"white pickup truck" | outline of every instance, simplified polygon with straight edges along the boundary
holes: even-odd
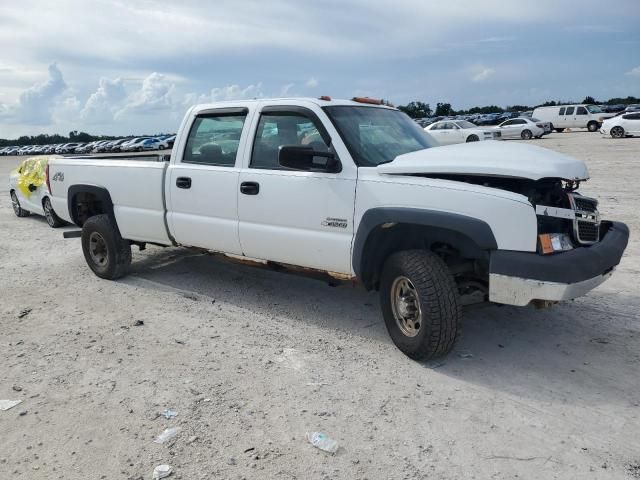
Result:
[[[607,279],[622,257],[630,235],[625,224],[600,220],[596,200],[578,194],[577,187],[589,177],[584,162],[540,147],[488,141],[434,148],[431,138],[402,112],[367,98],[344,101],[322,97],[318,99],[288,99],[227,102],[194,106],[184,116],[169,162],[59,158],[50,160],[47,180],[54,209],[61,217],[81,227],[82,246],[86,262],[97,276],[111,280],[126,275],[131,261],[131,245],[155,244],[194,247],[282,269],[292,269],[360,283],[367,289],[379,289],[383,316],[392,340],[408,357],[423,359],[449,353],[460,331],[462,305],[483,300],[520,306],[571,299],[584,294]]]

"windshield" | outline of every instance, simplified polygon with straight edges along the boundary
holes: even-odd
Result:
[[[589,105],[585,107],[590,113],[595,114],[599,113],[603,113],[603,112],[600,107],[599,107],[595,105]]]
[[[375,166],[393,161],[397,156],[434,146],[433,141],[420,127],[405,114],[399,111],[385,108],[346,106],[323,107],[324,108],[358,166]]]
[[[461,128],[466,129],[472,128],[476,128],[478,127],[474,124],[468,121],[459,121],[455,123],[461,127]]]

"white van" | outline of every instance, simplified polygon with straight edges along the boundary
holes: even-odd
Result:
[[[605,113],[597,105],[582,105],[563,105],[543,107],[536,108],[533,112],[533,117],[538,119],[543,122],[547,121],[551,123],[551,128],[557,132],[561,132],[566,128],[586,128],[591,132],[597,132],[604,120],[615,115],[615,113]]]

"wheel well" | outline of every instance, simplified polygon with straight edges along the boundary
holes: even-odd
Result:
[[[87,219],[93,216],[103,214],[108,214],[115,225],[115,218],[113,212],[113,204],[110,196],[107,190],[103,188],[92,186],[74,186],[69,188],[68,197],[68,202],[69,214],[72,220],[77,226],[81,227]]]
[[[404,250],[421,249],[434,252],[440,256],[454,273],[462,273],[466,271],[482,271],[487,269],[489,256],[487,250],[483,249],[470,237],[460,232],[445,228],[416,224],[403,223],[390,226],[385,224],[375,227],[368,236],[363,248],[359,275],[363,283],[368,290],[379,288],[380,276],[386,259],[393,253]]]

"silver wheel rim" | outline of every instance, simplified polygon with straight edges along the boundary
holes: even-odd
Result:
[[[531,138],[532,134],[528,131],[524,131],[522,135],[524,139],[528,140],[529,139]]]
[[[49,199],[46,199],[44,203],[44,209],[45,217],[47,221],[50,226],[53,226],[54,222],[53,216],[52,213],[52,208]]]
[[[20,214],[20,207],[19,202],[15,193],[16,192],[12,192],[11,195],[12,206],[15,214],[18,215]]]
[[[402,333],[408,337],[415,337],[419,333],[422,322],[422,316],[418,294],[411,280],[404,276],[400,276],[395,279],[392,285],[390,293],[392,311],[397,324]]]
[[[612,131],[613,136],[617,138],[623,137],[622,136],[622,129],[619,127],[615,127]]]
[[[108,261],[108,254],[106,242],[101,234],[97,232],[91,232],[89,239],[89,251],[92,261],[97,265],[101,267],[105,266]]]

